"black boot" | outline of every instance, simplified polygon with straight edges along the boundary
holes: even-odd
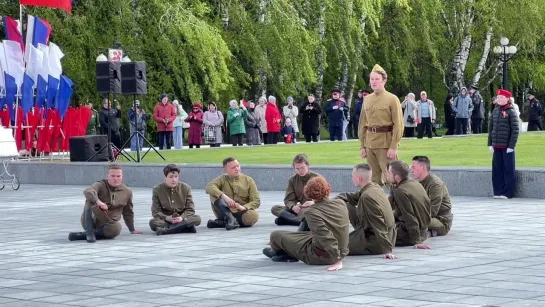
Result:
[[[207,224],[207,228],[225,228],[225,221],[224,223],[223,219],[218,219],[212,220],[213,219],[209,220]]]
[[[83,232],[70,232],[69,235],[68,239],[71,241],[84,240],[86,240],[86,234]]]
[[[297,231],[300,232],[306,231],[310,231],[310,230],[306,221],[307,220],[302,220],[299,226]]]
[[[279,216],[275,221],[276,224],[280,226],[280,225],[284,225],[299,226],[301,222],[298,217],[294,214],[290,212],[286,211],[282,211]]]
[[[299,261],[297,259],[290,256],[283,251],[278,251],[278,252],[271,247],[267,247],[262,250],[263,254],[272,259],[272,261],[277,262],[295,262]]]
[[[268,257],[268,258],[272,258],[277,255],[275,251],[272,247],[265,247],[262,251],[264,255]]]
[[[188,228],[189,228],[187,224],[184,222],[180,222],[182,223],[170,224],[165,227],[157,227],[156,232],[156,236],[163,235],[175,234],[178,233],[187,232]]]
[[[214,205],[216,209],[223,217],[225,225],[225,229],[227,230],[231,230],[235,229],[239,227],[239,223],[238,222],[230,210],[226,205],[224,201],[220,200],[217,200],[214,204]]]
[[[84,229],[85,227],[86,240],[88,243],[92,243],[96,242],[95,231],[93,215],[91,206],[85,210]]]

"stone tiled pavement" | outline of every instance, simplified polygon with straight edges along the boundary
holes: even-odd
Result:
[[[454,197],[455,224],[447,237],[430,239],[433,250],[394,249],[399,260],[385,260],[378,256],[347,257],[343,271],[328,273],[323,266],[308,266],[301,263],[274,263],[260,253],[268,242],[269,233],[274,230],[295,228],[275,226],[269,211],[271,206],[282,201],[282,192],[262,192],[261,220],[253,228],[230,231],[198,227],[198,233],[157,237],[148,228],[151,194],[150,189],[135,189],[136,228],[145,231],[145,235],[130,235],[125,226],[120,238],[92,243],[67,241],[68,231],[80,231],[79,219],[82,208],[82,187],[68,186],[39,186],[23,185],[19,191],[13,191],[8,187],[0,193],[0,306],[116,306],[120,307],[175,306],[311,306],[315,307],[370,306],[434,306],[438,307],[473,306],[545,306],[545,264],[542,257],[545,251],[544,216],[545,202],[541,200],[518,200],[506,201],[487,199]],[[198,212],[205,223],[212,216],[206,195],[199,190],[194,192]]]

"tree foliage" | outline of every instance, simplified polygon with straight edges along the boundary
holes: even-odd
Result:
[[[99,99],[95,89],[95,58],[117,44],[132,60],[147,62],[148,95],[139,98],[149,110],[163,91],[187,104],[195,102],[215,102],[225,109],[230,99],[256,99],[263,93],[276,96],[282,104],[289,95],[301,101],[309,93],[323,88],[323,100],[327,99],[330,88],[340,87],[348,99],[357,89],[366,87],[369,71],[377,62],[389,72],[388,89],[399,95],[425,90],[437,101],[442,101],[448,92],[456,91],[457,85],[467,85],[476,80],[481,90],[499,86],[498,56],[490,52],[503,35],[520,49],[510,63],[510,87],[523,93],[529,87],[545,92],[545,38],[545,7],[540,0],[229,0],[138,0],[124,1],[102,0],[77,0],[72,14],[48,8],[26,7],[25,13],[39,16],[49,21],[53,28],[52,40],[59,45],[66,55],[62,62],[64,71],[76,84],[76,100]],[[17,1],[0,1],[0,14],[18,18]]]

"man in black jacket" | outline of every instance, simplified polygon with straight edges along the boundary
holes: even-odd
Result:
[[[348,117],[348,113],[349,109],[345,102],[342,101],[340,95],[341,91],[335,88],[332,92],[332,99],[328,100],[326,104],[325,110],[328,115],[330,137],[330,141],[336,141],[334,140],[342,141],[343,137],[343,120]]]
[[[477,90],[477,87],[473,84],[470,89],[470,95],[474,108],[471,117],[471,128],[473,134],[482,134],[482,125],[485,113],[485,109],[482,96]]]
[[[535,93],[534,91],[530,91],[528,96],[529,100],[529,114],[528,131],[534,131],[543,130],[541,123],[542,107],[540,103],[535,97]]]
[[[103,99],[103,107],[100,111],[99,115],[100,129],[102,135],[108,135],[108,130],[110,130],[111,136],[111,141],[116,147],[120,148],[122,144],[121,143],[121,138],[119,129],[118,118],[121,118],[121,112],[119,103],[116,103],[116,109],[111,109],[111,102],[107,99]]]
[[[519,122],[518,117],[513,107],[508,100],[513,96],[509,91],[501,89],[496,91],[496,106],[491,115],[490,121],[488,141],[489,150],[493,153],[493,159],[492,180],[493,184],[494,198],[504,199],[513,198],[515,190],[515,154],[514,150],[518,140],[519,130]]]

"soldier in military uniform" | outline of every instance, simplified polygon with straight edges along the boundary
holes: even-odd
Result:
[[[264,254],[276,262],[294,262],[300,260],[309,265],[329,265],[327,271],[336,271],[342,269],[342,260],[348,255],[349,229],[349,221],[348,212],[343,201],[339,200],[329,200],[330,186],[323,177],[315,177],[308,182],[304,189],[305,196],[315,201],[313,205],[308,208],[304,215],[309,227],[310,231],[302,232],[274,231],[270,237],[271,245],[263,250]]]
[[[387,181],[393,185],[391,190],[390,201],[394,210],[394,216],[396,220],[397,234],[395,246],[408,246],[413,245],[417,248],[424,249],[432,248],[430,246],[422,243],[427,239],[428,233],[428,228],[431,218],[430,212],[431,206],[430,201],[424,188],[416,181],[409,178],[409,168],[407,164],[401,161],[393,161],[388,164],[387,171]]]
[[[69,241],[82,240],[87,240],[87,242],[92,243],[99,239],[111,239],[116,237],[120,234],[122,226],[119,222],[121,215],[131,234],[142,234],[142,232],[135,230],[134,226],[133,197],[132,191],[125,185],[122,182],[123,175],[121,166],[117,164],[111,164],[108,169],[107,178],[95,183],[84,191],[86,200],[81,220],[81,224],[86,232],[71,232],[69,235]]]
[[[223,166],[225,174],[216,178],[206,186],[206,193],[210,195],[213,211],[217,219],[208,221],[207,228],[223,228],[230,230],[240,227],[250,227],[256,223],[259,217],[257,209],[260,205],[260,196],[254,180],[250,177],[241,173],[240,163],[234,158],[230,157],[223,160]]]
[[[384,177],[387,171],[385,166],[389,161],[397,159],[397,150],[404,130],[403,121],[403,115],[398,97],[385,90],[385,85],[387,81],[387,75],[383,68],[376,64],[370,75],[370,84],[374,92],[366,97],[364,105],[361,111],[359,124],[358,135],[360,139],[361,147],[360,155],[364,160],[366,157],[373,170],[373,182],[377,183],[382,186],[384,185]]]
[[[157,235],[163,235],[180,233],[185,232],[192,233],[196,233],[196,226],[200,225],[201,221],[200,216],[196,215],[190,186],[182,182],[178,182],[180,170],[175,164],[169,164],[164,169],[165,181],[153,188],[152,205],[151,209],[153,218],[149,222],[151,230],[156,232]]]
[[[94,109],[93,108],[93,102],[89,99],[86,104],[86,107],[91,110],[91,115],[87,128],[87,135],[96,135],[98,130],[99,131],[100,131],[99,118],[98,113],[99,112]]]
[[[341,199],[346,203],[351,223],[354,229],[349,235],[349,255],[376,255],[381,254],[388,259],[396,259],[397,257],[391,253],[396,240],[396,225],[392,209],[387,196],[383,191],[381,187],[371,181],[372,171],[370,164],[362,163],[354,167],[352,173],[352,182],[361,189],[356,192],[339,194],[335,199]]]
[[[430,173],[430,161],[428,157],[424,156],[415,156],[412,161],[411,170],[412,178],[419,181],[424,188],[431,202],[431,220],[428,228],[430,237],[439,236],[444,236],[450,231],[453,220],[453,214],[450,212],[452,207],[448,190],[446,184],[437,176]]]
[[[272,214],[278,218],[274,220],[277,225],[290,225],[299,226],[306,210],[314,203],[304,195],[304,187],[308,181],[312,178],[319,176],[317,173],[310,171],[309,167],[310,165],[308,158],[305,154],[297,154],[293,160],[292,166],[296,169],[296,174],[290,178],[286,190],[284,201],[285,206],[277,205],[273,206],[271,210]]]

